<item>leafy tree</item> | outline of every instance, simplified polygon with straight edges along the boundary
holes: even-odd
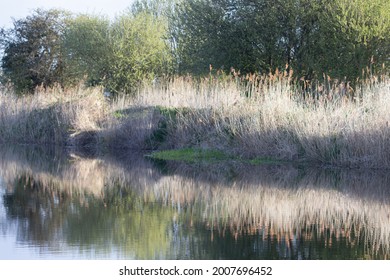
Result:
[[[157,18],[166,17],[167,17],[174,8],[175,4],[182,0],[136,0],[131,7],[131,11],[133,15],[137,15],[137,14],[145,12],[152,15]]]
[[[151,6],[145,1],[139,3],[130,11],[117,18],[111,24],[107,19],[100,17],[83,15],[70,20],[64,38],[64,49],[66,50],[67,76],[69,80],[76,82],[86,77],[89,85],[101,84],[113,92],[133,93],[143,81],[152,79],[157,76],[169,73],[172,68],[172,57],[167,36],[167,18],[159,14],[162,8]]]
[[[209,70],[209,63],[219,68],[228,63],[230,43],[227,38],[231,32],[231,26],[229,19],[226,15],[224,1],[201,1],[191,0],[189,1],[184,1],[178,5],[175,16],[172,19],[174,27],[172,30],[179,62],[179,70],[182,74],[184,72],[201,73]]]
[[[336,69],[340,69],[339,74],[356,77],[360,75],[363,68],[368,67],[373,75],[383,64],[389,69],[390,37],[390,2],[386,0],[372,0],[368,1],[360,0],[333,0],[326,4],[327,15],[333,18],[332,26],[333,30],[337,30],[330,39],[334,45],[327,53],[329,61],[331,58],[335,64],[332,70],[337,73]]]
[[[173,35],[175,32],[175,26],[172,19],[174,18],[176,13],[176,9],[179,3],[183,2],[185,0],[138,0],[133,3],[131,9],[132,15],[137,15],[141,13],[146,13],[161,21],[165,22],[167,29],[163,38],[168,45],[171,52],[171,55],[174,60],[172,65],[175,68],[177,65],[177,61],[174,59],[177,58],[177,53],[175,37]]]
[[[172,58],[169,46],[166,40],[167,28],[167,22],[163,19],[157,18],[146,12],[141,12],[135,15],[131,14],[123,15],[116,20],[112,27],[113,58],[111,72],[108,83],[110,88],[117,92],[133,93],[141,81],[150,80],[157,76],[169,73],[172,66]]]
[[[177,41],[182,71],[197,72],[207,71],[209,64],[213,64],[216,68],[223,68],[227,70],[231,67],[237,68],[244,72],[266,72],[279,68],[284,68],[286,64],[307,72],[306,60],[311,56],[315,40],[314,37],[318,36],[318,14],[319,1],[304,0],[300,1],[292,0],[281,1],[261,0],[256,1],[250,0],[191,0],[182,3],[179,8],[175,20],[175,25],[178,30],[174,36]]]
[[[334,77],[349,79],[353,80],[361,74],[361,69],[370,66],[372,70],[378,69],[383,63],[388,63],[390,24],[390,2],[385,0],[333,0],[329,1],[321,0],[254,0],[188,0],[180,3],[172,20],[174,27],[172,36],[177,45],[178,60],[181,72],[201,73],[207,72],[210,63],[216,68],[237,68],[244,72],[266,72],[286,67],[293,68],[297,77],[303,76],[307,79],[320,78],[325,73]]]
[[[67,21],[67,27],[64,33],[63,48],[64,46],[64,59],[66,62],[66,70],[64,74],[68,83],[73,84],[79,82],[85,78],[88,85],[104,84],[106,79],[109,75],[113,57],[113,50],[110,35],[111,30],[110,21],[106,18],[98,16],[86,15],[80,15]]]
[[[1,42],[4,53],[2,60],[2,66],[4,79],[12,81],[17,92],[32,92],[39,85],[50,86],[56,83],[62,83],[63,63],[62,57],[61,40],[64,28],[65,19],[69,16],[65,11],[53,10],[46,11],[37,9],[32,15],[20,20],[14,20],[12,29],[2,30],[1,35]]]

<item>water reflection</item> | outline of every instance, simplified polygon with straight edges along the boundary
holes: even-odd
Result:
[[[123,155],[119,157],[96,157],[90,158],[48,149],[9,148],[0,150],[0,228],[0,247],[10,249],[0,251],[0,259],[26,258],[31,259],[41,258],[174,259],[387,259],[390,251],[390,176],[385,172],[340,170],[336,169],[311,169],[287,165],[250,166],[238,163],[183,165],[145,160],[141,155]]]

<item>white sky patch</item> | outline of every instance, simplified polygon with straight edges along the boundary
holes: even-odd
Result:
[[[35,9],[40,8],[47,10],[53,8],[61,9],[70,11],[76,14],[83,13],[105,15],[112,19],[124,12],[130,7],[134,0],[57,0],[2,0],[0,12],[0,27],[4,27],[8,28],[12,27],[12,18],[16,19],[20,19],[32,14]]]

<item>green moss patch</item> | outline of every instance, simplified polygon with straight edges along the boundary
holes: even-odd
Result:
[[[257,158],[249,160],[248,159],[248,163],[255,165],[268,164],[277,164],[286,163],[286,161],[284,161],[268,158]]]
[[[146,156],[156,160],[173,161],[180,161],[193,163],[202,161],[209,162],[222,161],[229,160],[233,160],[254,165],[271,164],[279,164],[287,162],[269,158],[257,158],[249,160],[239,158],[230,156],[220,151],[214,150],[201,149],[193,148],[183,148],[185,149],[167,150],[154,152]]]
[[[222,152],[214,150],[206,150],[191,148],[187,148],[183,149],[171,150],[161,151],[155,152],[147,156],[155,159],[164,160],[192,162],[205,161],[211,162],[214,161],[218,161],[227,160],[232,158]]]

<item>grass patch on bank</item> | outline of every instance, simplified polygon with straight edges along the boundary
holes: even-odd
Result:
[[[253,165],[273,164],[281,164],[286,163],[289,161],[285,161],[269,158],[257,158],[249,160],[244,160],[244,161],[249,163]]]
[[[154,159],[170,161],[181,161],[188,162],[192,163],[202,161],[212,162],[217,161],[230,160],[234,157],[229,156],[224,153],[220,151],[212,150],[207,150],[192,148],[184,148],[186,149],[167,150],[154,152],[146,157]]]
[[[276,164],[287,163],[284,161],[268,158],[256,158],[250,160],[232,156],[226,154],[220,151],[214,150],[209,150],[193,148],[183,148],[185,149],[166,150],[153,152],[152,154],[146,155],[146,157],[158,160],[171,161],[179,161],[191,163],[202,162],[206,162],[227,161],[232,160],[247,163],[254,165],[269,164]]]

